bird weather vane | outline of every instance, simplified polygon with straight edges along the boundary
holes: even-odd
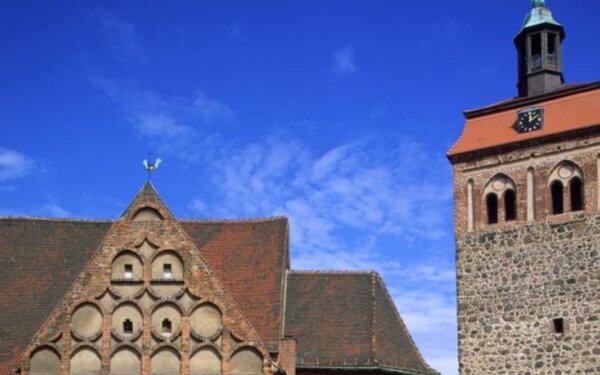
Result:
[[[157,169],[162,161],[160,158],[158,158],[153,162],[147,160],[143,160],[143,164],[148,173],[148,181],[151,181],[151,173]]]

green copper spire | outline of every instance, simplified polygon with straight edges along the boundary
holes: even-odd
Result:
[[[532,4],[533,8],[537,8],[545,6],[546,1],[544,0],[532,0]]]
[[[546,0],[532,0],[532,9],[529,13],[525,18],[523,26],[521,30],[522,31],[527,28],[542,24],[550,24],[559,26],[563,26],[556,21],[553,17],[552,13],[546,5]]]

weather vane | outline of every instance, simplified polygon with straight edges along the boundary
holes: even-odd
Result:
[[[151,162],[147,160],[143,160],[143,164],[145,168],[148,172],[148,181],[151,181],[151,173],[157,169],[162,161],[160,158],[158,158],[153,162]]]

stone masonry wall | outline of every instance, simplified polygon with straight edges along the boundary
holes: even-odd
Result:
[[[598,211],[598,156],[600,152],[600,136],[586,135],[575,139],[545,144],[541,143],[516,150],[478,156],[469,160],[454,161],[455,181],[455,213],[459,338],[459,369],[461,375],[504,374],[600,374],[600,243],[600,215]],[[585,189],[584,207],[582,211],[551,215],[548,175],[562,161],[574,162],[582,170]],[[487,224],[483,191],[486,183],[499,173],[503,173],[515,181],[517,193],[517,221]],[[534,173],[535,218],[527,222],[527,172],[530,168]],[[469,232],[467,218],[467,181],[473,182],[474,229]],[[555,334],[553,319],[564,318],[564,334]]]

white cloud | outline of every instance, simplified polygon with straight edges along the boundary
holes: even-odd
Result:
[[[190,204],[189,208],[197,212],[203,212],[207,209],[208,205],[201,199],[197,198],[195,198]]]
[[[332,66],[331,68],[334,73],[338,75],[350,75],[355,73],[357,69],[355,62],[354,50],[353,46],[350,44],[342,48],[333,52],[332,57]]]
[[[0,182],[19,179],[25,177],[33,172],[35,165],[33,160],[20,152],[13,150],[0,148]]]
[[[225,122],[231,122],[234,116],[234,112],[230,108],[224,104],[201,93],[198,93],[194,101],[194,107],[199,111],[203,118],[206,123]]]
[[[351,143],[334,148],[318,157],[313,156],[309,148],[298,141],[272,137],[263,142],[235,150],[227,149],[213,162],[212,178],[220,196],[214,201],[225,202],[211,211],[218,216],[253,216],[283,214],[290,216],[294,246],[297,250],[297,262],[304,264],[304,254],[331,249],[344,250],[356,255],[355,248],[366,244],[349,242],[345,232],[361,233],[363,243],[367,234],[382,236],[391,235],[413,242],[416,238],[436,239],[450,234],[445,224],[451,217],[452,186],[440,182],[439,173],[449,173],[444,159],[429,155],[421,144],[410,141],[401,141],[390,151],[378,151],[386,148],[367,142]]]
[[[226,148],[213,162],[210,177],[219,195],[210,199],[220,204],[212,206],[203,200],[196,210],[204,215],[239,217],[243,216],[285,215],[289,217],[293,269],[324,269],[377,270],[386,278],[387,284],[411,333],[432,365],[448,374],[455,374],[456,340],[456,321],[454,295],[454,265],[448,260],[432,258],[400,262],[395,255],[383,252],[381,248],[391,242],[402,245],[395,251],[404,252],[409,244],[451,238],[452,191],[449,168],[442,156],[433,155],[421,144],[412,140],[382,141],[366,141],[343,144],[317,155],[304,143],[282,137],[271,137],[264,141],[239,148]]]
[[[147,57],[144,50],[137,41],[136,32],[136,25],[126,20],[115,12],[105,9],[98,8],[89,14],[89,18],[97,25],[102,36],[106,40],[107,47],[114,56],[120,59],[124,59],[128,60],[133,59],[143,62],[147,62]]]

